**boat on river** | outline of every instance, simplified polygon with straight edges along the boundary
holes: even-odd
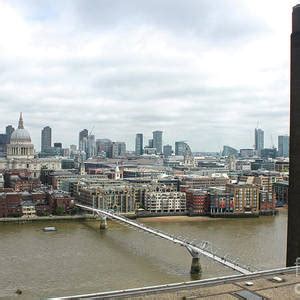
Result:
[[[57,231],[56,227],[52,226],[50,227],[44,227],[43,230],[45,232],[50,232]]]

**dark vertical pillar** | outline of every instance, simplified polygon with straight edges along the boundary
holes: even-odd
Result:
[[[291,49],[291,67],[290,90],[290,165],[289,188],[288,211],[288,225],[287,248],[287,255],[286,262],[287,266],[294,266],[297,258],[300,257],[300,5],[296,5],[293,9],[292,20]]]
[[[201,268],[200,259],[199,257],[192,257],[192,261],[190,273],[193,275],[194,274],[200,274],[202,270]]]

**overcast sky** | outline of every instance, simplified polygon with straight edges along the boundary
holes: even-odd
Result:
[[[23,112],[25,126],[30,132],[33,141],[39,151],[41,129],[48,125],[52,128],[53,142],[62,141],[64,147],[78,143],[78,133],[82,128],[92,129],[97,138],[110,138],[117,141],[125,141],[129,149],[133,149],[136,132],[143,132],[146,139],[150,138],[153,130],[163,130],[163,144],[174,144],[175,140],[187,140],[193,151],[218,151],[225,144],[238,148],[252,147],[254,142],[254,128],[258,125],[265,130],[265,146],[271,146],[271,136],[276,147],[278,135],[288,133],[289,123],[289,37],[291,29],[291,11],[297,1],[287,0],[100,0],[0,1],[0,127],[2,132],[7,124],[17,125],[19,111]]]

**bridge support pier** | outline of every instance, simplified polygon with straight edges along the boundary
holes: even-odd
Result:
[[[202,270],[200,262],[200,254],[196,249],[191,246],[186,246],[187,250],[188,250],[192,257],[192,262],[190,272],[191,275],[197,275],[201,274]]]
[[[193,257],[192,260],[191,268],[189,273],[193,275],[198,274],[196,275],[201,274],[202,270],[200,262],[200,258],[198,257]]]
[[[100,216],[100,230],[103,230],[107,229],[107,223],[106,216]]]

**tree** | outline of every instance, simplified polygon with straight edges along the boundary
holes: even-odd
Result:
[[[63,207],[57,207],[55,211],[55,214],[58,215],[63,215],[65,212]]]

